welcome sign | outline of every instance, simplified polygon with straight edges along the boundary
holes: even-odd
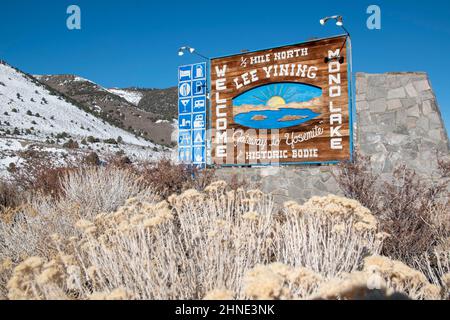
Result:
[[[220,165],[250,165],[314,163],[332,162],[350,159],[351,151],[351,109],[349,105],[349,79],[347,55],[349,50],[345,36],[331,38],[253,52],[212,59],[211,64],[211,113],[210,118],[212,145],[211,155],[214,163]]]

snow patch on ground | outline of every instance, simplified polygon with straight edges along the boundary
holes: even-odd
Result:
[[[167,153],[162,147],[114,126],[66,101],[63,97],[51,93],[42,85],[31,78],[7,65],[0,64],[0,171],[4,171],[9,164],[20,161],[16,153],[37,145],[44,150],[50,152],[67,152],[63,145],[71,139],[79,144],[76,152],[84,152],[88,153],[94,151],[100,154],[123,152],[131,158],[138,159],[155,160]],[[118,144],[107,142],[113,140],[120,140]],[[78,81],[88,81],[78,76]],[[86,143],[86,141],[95,139],[95,142]]]
[[[143,95],[141,92],[130,90],[125,90],[114,88],[112,89],[108,89],[109,92],[119,96],[136,106],[138,105],[140,101],[143,97]]]

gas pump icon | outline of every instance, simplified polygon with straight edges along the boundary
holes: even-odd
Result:
[[[195,78],[203,78],[204,76],[204,71],[202,65],[197,65],[195,68]]]

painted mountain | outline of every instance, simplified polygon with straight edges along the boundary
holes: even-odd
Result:
[[[234,122],[245,127],[259,129],[278,129],[296,126],[311,120],[319,116],[320,114],[319,108],[322,102],[322,90],[317,87],[309,85],[297,83],[276,83],[257,87],[243,93],[233,99],[233,114]]]

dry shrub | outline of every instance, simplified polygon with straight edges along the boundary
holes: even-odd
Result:
[[[268,263],[271,256],[270,249],[274,243],[272,237],[274,209],[270,197],[257,190],[247,192],[243,190],[225,192],[225,182],[215,182],[207,188],[205,194],[192,189],[170,197],[171,209],[167,202],[154,203],[132,198],[114,213],[102,213],[92,218],[78,221],[77,226],[83,234],[73,245],[72,253],[79,258],[78,265],[80,269],[77,280],[79,286],[75,291],[80,298],[88,299],[91,292],[111,292],[118,288],[127,288],[137,299],[199,299],[205,297],[206,293],[218,287],[229,288],[235,292],[237,297],[243,297],[242,280],[245,271],[260,263]],[[69,291],[65,281],[56,284],[52,282],[39,289],[35,299],[52,298],[56,295],[62,298],[70,298],[62,292]],[[58,247],[66,250],[72,246],[61,240],[69,237],[59,237]],[[42,270],[38,269],[30,280],[34,286]],[[10,297],[21,297],[21,290],[11,293],[10,289]],[[56,289],[45,289],[50,285],[57,285]],[[95,278],[89,278],[89,274],[93,274],[94,269]],[[64,280],[70,276],[64,272]]]
[[[143,189],[129,171],[116,168],[90,168],[69,172],[61,181],[61,197],[55,198],[49,195],[32,195],[27,199],[26,204],[22,206],[6,219],[0,220],[0,259],[11,259],[15,265],[27,257],[38,256],[49,259],[56,253],[57,249],[49,239],[50,235],[56,233],[68,240],[79,233],[73,225],[80,219],[89,219],[102,212],[114,211],[130,197],[137,197],[151,200],[155,198],[148,189]]]
[[[64,195],[63,200],[65,204],[76,204],[80,213],[77,218],[90,218],[101,212],[109,212],[114,211],[120,206],[124,204],[127,199],[138,196],[143,197],[153,197],[153,192],[149,189],[143,187],[134,171],[115,167],[92,167],[73,171],[61,178],[61,190]]]
[[[393,174],[394,180],[392,183],[384,183],[380,193],[383,200],[383,207],[381,219],[385,231],[391,235],[386,241],[383,248],[384,254],[412,265],[415,257],[431,252],[441,239],[449,235],[450,230],[444,225],[438,222],[449,214],[445,199],[449,199],[445,185],[441,183],[437,184],[429,184],[425,182],[413,171],[401,166],[395,170]]]
[[[7,299],[7,294],[8,290],[6,286],[7,282],[11,278],[12,274],[13,262],[8,258],[6,259],[0,259],[0,300],[4,300]]]
[[[283,242],[276,247],[280,249],[276,254],[276,260],[295,266],[304,266],[327,277],[332,277],[344,272],[350,272],[356,270],[365,255],[378,253],[386,234],[378,233],[378,222],[368,209],[360,205],[357,201],[331,195],[326,197],[314,197],[302,205],[292,202],[285,203],[284,208],[286,222],[281,225],[279,240]]]
[[[315,197],[302,205],[292,202],[287,203],[281,213],[275,209],[271,197],[258,190],[230,190],[225,182],[217,181],[205,188],[204,192],[190,189],[161,202],[154,197],[140,193],[134,177],[127,170],[116,168],[98,168],[70,174],[63,181],[65,199],[41,198],[32,207],[42,209],[35,215],[16,215],[12,225],[0,224],[0,249],[7,270],[0,280],[0,288],[9,299],[238,299],[332,299],[391,298],[437,299],[444,297],[450,281],[449,274],[442,274],[441,286],[429,284],[424,274],[398,261],[376,255],[385,235],[378,233],[378,220],[356,201],[335,196]],[[119,198],[131,193],[128,200],[119,208],[102,193],[112,192]],[[121,188],[111,188],[119,179],[123,184]],[[15,255],[24,262],[6,260]],[[4,239],[12,245],[1,247]],[[30,242],[31,253],[24,245]],[[21,240],[23,253],[19,254]]]
[[[76,163],[73,163],[67,159],[65,164],[58,163],[49,153],[33,150],[28,150],[20,153],[20,157],[24,160],[23,163],[11,172],[12,179],[15,185],[24,191],[31,191],[40,193],[54,197],[59,197],[61,194],[61,186],[60,179],[69,172],[76,170],[77,166]]]
[[[349,161],[341,162],[337,165],[337,170],[333,174],[334,178],[335,178],[344,194],[346,198],[354,199],[360,202],[364,206],[370,210],[375,214],[378,212],[379,200],[379,196],[377,192],[375,192],[376,188],[376,184],[380,176],[373,172],[369,157],[365,156],[359,152],[355,152],[353,163]]]
[[[90,152],[90,153],[82,158],[82,163],[87,166],[99,166],[101,163],[101,161],[97,153],[95,152]]]
[[[280,263],[274,263],[269,265],[259,265],[248,271],[245,276],[244,283],[245,295],[252,299],[264,300],[283,299],[305,299],[311,296],[325,279],[319,274],[315,273],[309,269],[301,267],[296,268]]]
[[[415,258],[415,265],[417,269],[422,271],[433,284],[440,286],[444,289],[443,294],[445,299],[450,299],[450,240],[447,246],[439,247],[431,254],[426,253],[419,257]]]
[[[84,257],[83,264],[93,266],[97,271],[96,290],[101,291],[122,287],[129,289],[138,299],[202,299],[207,292],[218,287],[228,288],[240,295],[243,272],[258,263],[265,263],[269,261],[269,249],[272,243],[270,239],[273,211],[271,199],[259,192],[232,191],[225,194],[225,184],[216,183],[207,188],[209,196],[192,189],[185,192],[178,196],[170,196],[171,210],[167,201],[155,204],[132,199],[115,213],[101,215],[90,221],[80,221],[77,225],[83,229],[79,256]]]
[[[32,299],[53,298],[69,299],[68,291],[80,298],[89,299],[94,293],[101,296],[119,288],[125,288],[136,299],[174,299],[203,298],[207,292],[219,286],[228,287],[239,293],[243,272],[258,263],[267,263],[269,258],[269,249],[273,241],[267,241],[271,228],[272,204],[269,198],[258,191],[233,191],[225,193],[225,184],[217,183],[207,188],[209,196],[194,190],[189,190],[180,195],[171,197],[172,210],[167,202],[152,203],[133,198],[115,212],[111,213],[102,213],[90,220],[82,219],[76,224],[83,235],[76,241],[72,240],[74,255],[80,260],[70,269],[78,271],[70,273],[68,268],[59,268],[58,281],[39,283],[45,262],[40,262],[31,273],[27,263],[16,268],[9,284],[9,297]],[[57,237],[57,248],[67,248],[71,245],[63,242],[66,237]],[[70,278],[74,279],[69,283],[77,287],[69,287],[66,280]],[[59,256],[66,256],[60,251]],[[23,275],[23,268],[28,271]]]
[[[398,292],[406,294],[413,299],[439,299],[441,296],[441,288],[436,285],[430,284],[424,274],[418,270],[412,268],[400,261],[390,259],[386,257],[378,256],[374,256],[364,259],[364,271],[371,275],[372,281],[374,285],[383,287],[388,289],[391,293]]]
[[[425,179],[403,165],[396,168],[393,173],[391,181],[380,181],[378,176],[374,175],[371,170],[370,159],[358,154],[354,163],[344,163],[339,166],[335,176],[346,197],[358,200],[372,211],[380,221],[380,228],[391,236],[386,239],[383,248],[383,254],[406,263],[412,266],[417,258],[426,253],[430,254],[439,243],[450,236],[450,219],[448,186],[449,178],[448,169],[450,165],[442,160],[438,162],[441,169],[441,176],[435,181]]]
[[[364,259],[362,268],[358,271],[347,272],[341,273],[335,277],[327,279],[309,269],[300,267],[295,268],[279,263],[275,263],[265,266],[259,265],[247,272],[244,281],[246,294],[248,298],[265,300],[278,299],[338,299],[342,300],[369,299],[439,299],[443,298],[440,286],[430,284],[421,272],[411,268],[399,261],[395,261],[385,257],[377,256],[369,256]]]
[[[120,152],[119,153],[106,155],[105,160],[105,164],[106,162],[107,166],[112,167],[124,169],[132,169],[133,167],[133,163],[129,157]]]
[[[226,191],[227,184],[223,181],[218,181],[213,183],[205,189],[205,194],[190,189],[179,196],[173,196],[169,198],[170,203],[175,211],[184,253],[186,257],[188,287],[197,289],[190,296],[190,298],[202,298],[209,291],[216,288],[226,288],[235,292],[237,298],[243,298],[242,285],[242,279],[244,272],[256,264],[269,262],[272,256],[271,249],[275,241],[274,227],[275,223],[274,216],[275,211],[271,197],[258,190],[238,190]]]
[[[332,207],[342,203],[344,207],[334,216],[324,213],[324,207],[318,209],[322,215],[318,220],[333,220],[332,224],[323,221],[323,226],[340,225],[345,219],[337,219],[338,215],[346,216],[345,209],[349,210],[355,232],[348,234],[349,241],[334,236],[333,241],[343,241],[330,247],[330,243],[320,235],[313,234],[310,238],[301,240],[307,248],[318,247],[314,252],[323,251],[319,260],[326,265],[320,268],[310,260],[305,260],[324,273],[320,275],[294,263],[303,259],[299,257],[304,251],[297,250],[299,238],[297,230],[286,226],[294,222],[288,216],[310,214],[297,209],[298,205],[291,203],[287,212],[278,217],[271,198],[258,190],[228,190],[225,181],[213,182],[203,193],[191,188],[180,195],[172,195],[167,202],[144,201],[138,198],[132,198],[115,212],[99,214],[89,219],[84,218],[76,224],[82,234],[79,238],[59,236],[56,248],[60,250],[59,255],[64,256],[63,251],[68,250],[76,257],[79,270],[75,283],[78,288],[70,288],[62,281],[54,292],[62,298],[71,298],[61,292],[76,292],[78,298],[89,299],[93,293],[108,294],[119,288],[126,290],[134,299],[200,299],[206,297],[225,297],[227,292],[233,292],[233,298],[259,298],[257,284],[258,280],[244,280],[245,273],[257,265],[265,265],[274,262],[280,252],[282,258],[291,259],[293,266],[284,268],[277,264],[271,266],[273,279],[283,278],[280,292],[265,292],[266,296],[288,298],[282,292],[290,290],[294,298],[306,298],[319,283],[313,279],[325,278],[339,272],[330,261],[335,260],[353,270],[362,258],[360,248],[348,255],[341,250],[348,246],[353,250],[356,242],[361,241],[360,235],[370,235],[363,245],[369,253],[376,251],[374,242],[376,223],[368,212],[359,208],[355,201],[347,203],[338,197],[318,198],[306,206],[311,213],[311,203]],[[315,219],[299,219],[305,223],[303,234],[323,231],[307,224],[315,223]],[[35,298],[39,300],[47,289],[41,288]],[[262,278],[257,271],[252,276],[256,279]],[[68,272],[63,273],[65,279],[70,277]],[[70,239],[69,244],[61,239]],[[20,292],[15,292],[15,296],[20,297]],[[297,257],[287,257],[290,253]]]
[[[8,209],[15,208],[19,206],[22,202],[23,201],[21,193],[16,185],[10,182],[4,181],[0,179],[0,214]]]
[[[153,163],[143,163],[135,164],[134,168],[140,177],[139,180],[144,186],[152,189],[157,194],[166,199],[174,193],[179,194],[185,190],[192,189],[202,190],[214,180],[215,174],[214,169],[199,170],[192,167],[180,164],[175,164],[168,159],[162,159]]]

